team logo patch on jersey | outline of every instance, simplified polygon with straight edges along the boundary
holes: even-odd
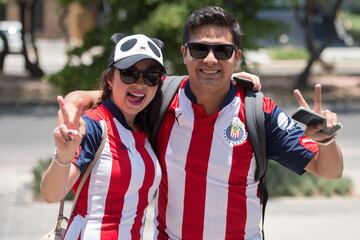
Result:
[[[247,139],[247,135],[248,135],[245,129],[245,126],[238,117],[234,117],[230,124],[229,125],[224,131],[225,139],[232,145],[237,145],[241,144]]]

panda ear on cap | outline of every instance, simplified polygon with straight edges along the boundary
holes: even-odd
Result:
[[[165,43],[164,45],[164,42],[156,38],[151,38],[152,42],[153,40],[154,42],[160,49],[164,47]]]
[[[120,33],[116,33],[114,34],[113,34],[111,38],[112,42],[116,44],[123,38],[127,36],[126,34]]]

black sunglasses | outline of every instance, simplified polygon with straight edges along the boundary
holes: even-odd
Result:
[[[219,60],[226,60],[230,59],[235,49],[237,49],[236,45],[232,44],[208,44],[193,42],[187,42],[189,43],[185,43],[185,47],[188,47],[190,54],[193,58],[202,59],[206,58],[206,57],[209,53],[210,49],[212,50],[215,57]]]
[[[152,87],[157,85],[161,82],[163,77],[165,77],[165,73],[155,68],[149,68],[143,71],[139,71],[137,68],[133,67],[124,70],[120,70],[121,78],[122,82],[126,84],[132,84],[138,81],[140,74],[142,74],[144,81],[145,84]]]

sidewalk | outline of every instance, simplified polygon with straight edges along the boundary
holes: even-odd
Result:
[[[360,197],[354,197],[338,198],[340,197],[326,198],[318,197],[316,198],[278,198],[269,200],[267,208],[265,226],[265,231],[267,239],[272,240],[316,240],[345,240],[343,239],[355,240],[360,239],[360,232],[356,230],[360,221]],[[48,204],[41,202],[34,202],[25,187],[31,178],[28,172],[16,172],[22,176],[22,180],[17,183],[17,190],[12,194],[6,196],[0,195],[0,206],[3,216],[0,220],[0,239],[13,240],[32,240],[39,239],[41,235],[47,232],[54,226],[58,209],[58,204]],[[146,225],[144,231],[144,240],[151,240],[153,232],[153,205],[148,211]],[[0,174],[7,179],[11,179],[9,172],[5,172],[0,170]],[[68,213],[71,207],[71,202],[67,202],[65,212]],[[15,183],[11,184],[15,187]]]
[[[43,202],[33,201],[31,190],[32,175],[31,169],[40,158],[48,157],[53,146],[51,134],[56,120],[55,116],[56,108],[55,101],[56,91],[50,84],[35,79],[30,80],[26,77],[21,59],[16,56],[11,56],[5,64],[6,69],[5,74],[0,74],[0,132],[2,136],[0,140],[0,175],[2,179],[0,183],[0,210],[4,216],[0,220],[0,239],[9,240],[30,240],[37,239],[54,225],[59,204],[47,204]],[[342,57],[343,61],[336,71],[337,76],[317,76],[316,80],[321,82],[329,88],[323,93],[327,96],[345,100],[351,95],[355,104],[349,105],[344,104],[341,109],[341,120],[345,126],[337,138],[343,148],[345,163],[344,175],[352,178],[355,185],[355,196],[325,198],[321,197],[311,198],[281,198],[271,199],[268,204],[266,216],[265,231],[267,239],[274,240],[314,240],[342,240],[346,239],[355,240],[360,239],[360,232],[356,230],[360,222],[360,141],[358,127],[360,119],[360,110],[348,114],[356,106],[360,109],[360,78],[360,65],[358,61],[353,59],[347,63]],[[288,73],[294,76],[294,72],[300,71],[304,63],[300,61],[273,61],[260,64],[259,68],[264,90],[276,98],[281,97],[272,91],[278,86],[287,86]],[[46,57],[40,62],[46,73],[51,73],[60,69],[66,60],[63,53],[64,46],[61,41],[43,40],[39,47],[40,57]],[[145,229],[145,240],[150,240],[153,231],[152,218],[152,209],[148,209],[149,220]],[[69,211],[71,202],[66,202],[66,211]],[[289,105],[287,110],[293,110],[295,106]],[[349,53],[333,51],[333,54]],[[29,107],[30,104],[39,106],[35,108]],[[358,49],[351,49],[357,54]],[[355,75],[346,76],[350,72]]]

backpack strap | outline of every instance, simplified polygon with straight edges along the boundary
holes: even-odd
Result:
[[[267,168],[266,144],[265,127],[264,121],[263,102],[263,92],[255,92],[248,88],[246,89],[245,104],[245,109],[246,123],[248,131],[253,148],[257,165],[255,173],[255,180],[259,180],[260,197],[260,201],[262,206],[262,226],[261,231],[263,240],[265,239],[264,228],[265,211],[268,198],[268,194],[266,186],[266,177],[265,175]]]
[[[188,78],[188,76],[167,76],[165,80],[164,80],[161,88],[162,94],[163,96],[159,114],[155,114],[150,112],[149,119],[151,131],[150,138],[150,142],[154,149],[156,149],[156,139],[159,128],[163,120],[165,114],[176,93],[179,88],[180,84],[184,79]]]
[[[260,195],[260,199],[262,207],[262,238],[265,239],[264,231],[264,227],[265,211],[268,198],[268,193],[266,187],[266,178],[265,174],[267,169],[267,164],[268,162],[266,154],[266,144],[265,125],[265,121],[263,107],[263,93],[259,91],[257,92],[253,91],[253,85],[248,83],[250,82],[244,79],[234,78],[238,84],[245,88],[245,110],[246,124],[251,143],[253,147],[254,152],[257,165],[255,175],[255,180],[259,182]]]
[[[255,180],[260,180],[265,174],[267,166],[265,130],[263,104],[263,92],[255,92],[250,89],[246,89],[245,104],[245,110],[246,122],[247,128],[254,151],[256,161],[257,165],[255,176]]]
[[[256,170],[255,176],[255,180],[260,180],[265,174],[267,167],[266,145],[265,124],[265,120],[263,108],[263,93],[260,91],[254,91],[252,82],[248,80],[235,77],[234,78],[238,85],[242,86],[245,90],[245,98],[244,102],[245,106],[245,112],[246,124],[251,143],[253,147],[254,152],[257,165]]]

